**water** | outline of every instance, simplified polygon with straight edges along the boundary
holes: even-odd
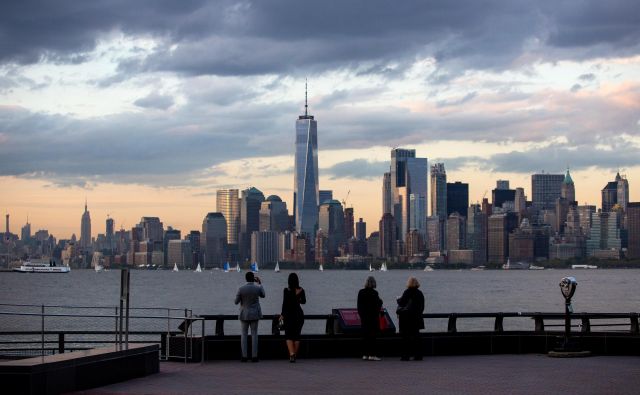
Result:
[[[329,314],[332,308],[355,307],[357,294],[368,275],[374,274],[383,303],[391,312],[395,311],[395,298],[403,292],[408,276],[415,276],[419,280],[427,302],[426,313],[473,312],[563,312],[564,304],[558,285],[562,277],[573,276],[577,278],[578,286],[573,303],[575,312],[632,312],[640,310],[640,295],[637,290],[640,279],[640,270],[567,270],[505,271],[498,270],[470,271],[438,270],[431,272],[408,270],[392,270],[387,272],[349,271],[298,271],[301,284],[306,289],[307,303],[303,308],[306,314]],[[244,283],[244,273],[202,272],[142,271],[132,270],[131,275],[131,307],[156,307],[189,308],[196,314],[237,314],[237,308],[233,303],[237,288]],[[0,273],[0,303],[100,306],[118,306],[120,272],[115,270],[97,273],[90,270],[74,270],[68,274],[44,274]],[[264,315],[279,313],[289,271],[280,272],[264,271],[259,273],[266,291],[266,298],[261,301]],[[18,330],[39,325],[37,319],[21,320],[0,315],[0,330]],[[530,319],[505,319],[505,329],[534,329]],[[473,324],[460,320],[459,329],[492,329],[493,320],[474,320]],[[447,320],[427,320],[427,330],[445,330]],[[323,332],[324,322],[307,322],[304,332]],[[113,320],[98,319],[91,322],[109,331],[114,328]],[[68,319],[57,322],[55,326],[67,327],[78,320]],[[235,323],[226,323],[227,333],[234,333]],[[261,332],[269,332],[270,326],[263,322]],[[0,310],[7,311],[7,307],[0,306]],[[92,310],[80,310],[86,314]]]

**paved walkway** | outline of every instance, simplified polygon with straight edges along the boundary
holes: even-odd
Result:
[[[596,357],[569,359],[556,359],[541,355],[489,355],[491,356],[430,357],[421,362],[416,361],[404,362],[395,359],[387,358],[380,362],[345,359],[324,359],[300,360],[295,365],[283,360],[254,363],[243,363],[232,361],[217,361],[200,364],[190,364],[163,362],[159,374],[108,386],[80,393],[95,394],[279,394],[287,393],[312,394],[372,393],[377,394],[545,394],[640,394],[640,357]]]

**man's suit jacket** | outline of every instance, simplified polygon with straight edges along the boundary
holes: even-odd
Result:
[[[262,316],[261,307],[259,301],[260,297],[265,298],[265,293],[264,288],[260,285],[252,282],[244,285],[239,288],[235,299],[235,304],[240,304],[239,319],[243,321],[251,321],[260,319]]]

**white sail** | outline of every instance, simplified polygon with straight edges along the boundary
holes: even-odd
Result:
[[[384,262],[381,264],[380,271],[386,272],[387,271],[387,267],[386,262]]]
[[[275,267],[274,270],[276,272],[280,272],[279,262],[277,262]]]
[[[196,267],[195,272],[202,272],[202,267],[201,269],[200,263],[198,263],[197,268]]]
[[[323,264],[320,264],[319,267],[319,271],[324,271],[323,266]]]
[[[375,271],[374,270],[371,265],[370,263],[369,267],[369,271],[371,272]]]
[[[235,269],[235,271],[239,273],[240,271],[241,273],[241,267],[240,269],[239,263],[237,263]]]
[[[174,263],[173,271],[176,272],[180,271],[179,270],[177,266],[177,263]]]

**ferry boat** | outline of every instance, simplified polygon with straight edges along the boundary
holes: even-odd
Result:
[[[67,266],[56,266],[54,262],[33,262],[27,261],[22,264],[19,268],[12,269],[17,272],[26,273],[69,273],[71,269]]]
[[[529,270],[544,270],[545,268],[541,266],[531,265],[530,267],[529,265]]]
[[[426,265],[424,269],[425,272],[429,272],[434,271],[434,268],[432,266]]]
[[[581,264],[576,264],[571,266],[572,269],[596,269],[599,267],[595,265]]]
[[[486,267],[483,265],[478,265],[480,266],[473,267],[469,270],[474,271],[481,271],[485,270]]]

